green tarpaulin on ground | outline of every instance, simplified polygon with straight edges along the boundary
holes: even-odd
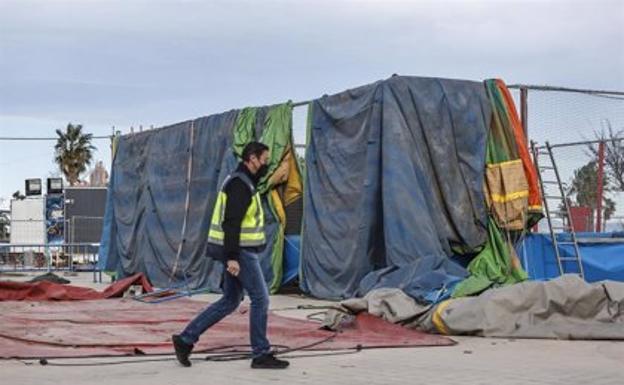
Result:
[[[477,294],[493,286],[499,286],[516,283],[524,281],[528,278],[526,273],[517,262],[507,241],[494,221],[490,220],[488,224],[488,238],[484,248],[471,262],[467,268],[471,275],[457,285],[452,295],[454,298]]]

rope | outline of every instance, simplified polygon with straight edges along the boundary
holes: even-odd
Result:
[[[181,231],[180,240],[178,248],[172,269],[169,279],[169,284],[171,284],[172,280],[176,273],[183,246],[185,242],[185,236],[187,224],[190,202],[190,188],[193,164],[194,129],[194,121],[191,121],[190,130],[190,142],[189,157],[187,167],[187,174],[186,181],[187,187],[185,203],[185,211]],[[186,273],[185,276],[185,282],[188,284],[186,280]]]

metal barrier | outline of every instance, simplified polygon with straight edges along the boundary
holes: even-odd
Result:
[[[98,261],[99,243],[74,243],[72,244],[0,244],[0,272],[19,272],[24,271],[31,272],[35,271],[50,272],[54,271],[87,272],[93,272],[93,282],[102,282],[102,273],[98,266]]]

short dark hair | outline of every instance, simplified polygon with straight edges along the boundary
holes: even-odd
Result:
[[[262,143],[258,142],[251,142],[247,144],[243,150],[242,155],[242,159],[245,161],[249,161],[250,157],[253,155],[257,157],[260,157],[264,152],[269,150],[268,146]]]

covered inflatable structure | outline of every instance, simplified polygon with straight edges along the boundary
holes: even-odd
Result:
[[[541,202],[523,131],[510,95],[502,80],[488,80],[484,82],[418,77],[397,76],[311,101],[308,105],[308,140],[303,169],[297,162],[292,136],[292,103],[234,110],[117,138],[100,252],[100,268],[116,271],[122,278],[142,271],[157,288],[182,284],[218,291],[222,270],[206,240],[210,216],[220,184],[237,163],[241,149],[250,140],[260,140],[271,148],[270,174],[260,184],[267,219],[269,243],[261,256],[261,263],[272,292],[278,291],[282,282],[285,227],[301,227],[299,282],[302,291],[319,298],[341,299],[364,295],[375,288],[397,287],[421,302],[437,302],[450,296],[473,295],[493,286],[517,282],[527,279],[511,247],[514,237],[540,218]],[[290,210],[303,203],[303,217],[295,218],[297,210]]]

